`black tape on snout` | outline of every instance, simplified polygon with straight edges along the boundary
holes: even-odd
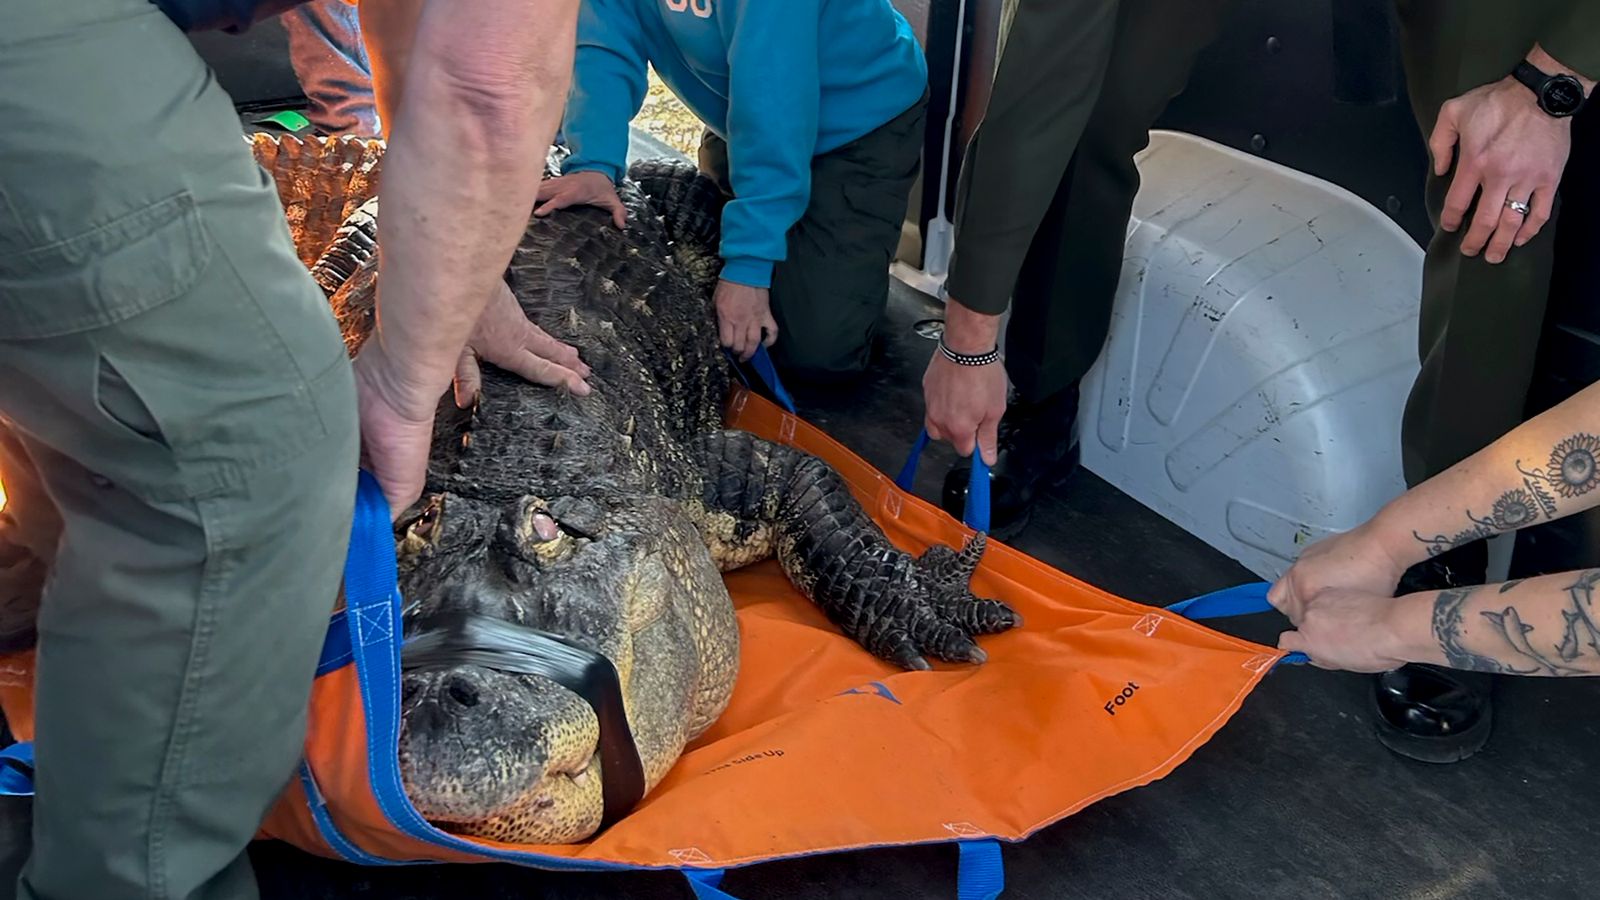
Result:
[[[551,679],[584,699],[594,709],[599,725],[599,750],[602,766],[603,813],[602,830],[628,814],[643,797],[645,780],[643,768],[626,714],[618,673],[610,660],[561,636],[501,620],[470,614],[439,614],[420,622],[420,631],[406,638],[402,651],[402,671],[453,668],[462,665],[475,665],[507,673],[530,675]]]

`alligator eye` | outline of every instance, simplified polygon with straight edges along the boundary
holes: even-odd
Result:
[[[561,534],[561,530],[555,520],[547,514],[542,512],[536,512],[530,518],[530,536],[535,537],[542,542],[554,541]]]
[[[542,500],[526,496],[518,505],[515,515],[502,524],[502,535],[516,554],[526,556],[531,562],[534,557],[547,560],[557,558],[571,549],[571,539],[567,532],[546,507]]]

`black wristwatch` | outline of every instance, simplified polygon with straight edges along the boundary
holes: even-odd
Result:
[[[1553,117],[1568,117],[1578,112],[1587,101],[1581,83],[1573,76],[1566,74],[1548,75],[1524,59],[1514,69],[1513,76],[1535,94],[1540,108]]]

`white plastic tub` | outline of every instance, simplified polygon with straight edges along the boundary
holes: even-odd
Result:
[[[1364,201],[1326,182],[1190,135],[1157,131],[1139,161],[1143,183],[1134,207],[1110,336],[1101,360],[1085,380],[1080,421],[1084,466],[1264,578],[1275,578],[1311,540],[1355,526],[1404,489],[1398,450],[1404,401],[1418,369],[1416,344],[1422,251],[1400,228]]]

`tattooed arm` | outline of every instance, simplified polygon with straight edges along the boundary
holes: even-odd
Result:
[[[1586,510],[1600,503],[1600,465],[1600,385],[1594,385],[1516,429],[1482,451],[1395,500],[1379,516],[1395,541],[1403,530],[1431,556],[1484,537],[1512,531]]]
[[[1392,501],[1367,523],[1308,548],[1272,590],[1268,598],[1298,624],[1305,603],[1326,589],[1344,588],[1391,596],[1405,569],[1435,555],[1473,541],[1571,515],[1600,503],[1600,387],[1597,383],[1514,430],[1481,451]]]
[[[1531,676],[1600,676],[1600,618],[1595,607],[1596,586],[1600,584],[1600,569],[1546,576],[1505,584],[1412,594],[1396,599],[1384,594],[1334,588],[1317,595],[1306,605],[1298,630],[1280,635],[1279,647],[1305,652],[1318,667],[1364,672],[1386,671],[1407,663],[1430,663],[1458,669]]]

